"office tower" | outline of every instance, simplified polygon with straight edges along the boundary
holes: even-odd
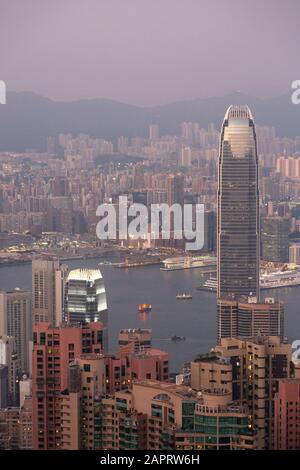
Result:
[[[6,335],[14,338],[16,345],[16,351],[19,362],[19,372],[24,373],[29,372],[29,355],[28,346],[32,335],[31,298],[31,293],[17,288],[12,291],[6,292],[0,291],[0,335]]]
[[[20,371],[20,365],[16,350],[16,346],[15,339],[12,337],[4,335],[0,336],[0,364],[6,365],[8,368],[8,406],[17,406],[19,401],[19,394],[18,383]]]
[[[275,415],[274,419],[275,425],[275,450],[300,450],[300,380],[292,379],[286,379],[279,382],[279,390],[275,397]]]
[[[119,351],[138,352],[146,349],[151,348],[152,335],[152,331],[149,329],[122,329],[119,333],[118,339]]]
[[[208,211],[208,210],[204,212],[204,241],[203,252],[207,253],[216,251],[216,213],[213,211]]]
[[[33,445],[34,449],[61,449],[61,412],[60,407],[61,399],[60,394],[68,388],[68,382],[69,364],[82,354],[90,354],[95,353],[100,354],[102,351],[102,327],[100,322],[77,326],[63,326],[59,328],[52,328],[49,323],[39,323],[34,326],[34,338],[32,384],[33,412]]]
[[[246,340],[230,338],[222,338],[219,346],[214,347],[214,352],[222,358],[229,359],[232,367],[232,399],[241,403],[247,404],[251,418],[251,425],[257,433],[258,445],[258,449],[270,449],[274,448],[274,398],[279,389],[279,384],[280,380],[291,377],[294,373],[295,365],[291,362],[292,350],[291,345],[285,342],[281,342],[279,337],[269,336],[271,337],[259,337]]]
[[[293,243],[289,248],[289,263],[293,263],[299,265],[300,265],[300,243]]]
[[[78,269],[70,271],[67,279],[66,302],[66,311],[65,320],[71,324],[80,324],[92,322],[101,322],[103,326],[103,347],[106,352],[107,348],[107,315],[108,315],[106,294],[102,275],[99,269]]]
[[[59,260],[41,259],[32,259],[32,291],[33,295],[32,302],[33,323],[44,322],[49,322],[53,325],[55,325],[55,318],[56,314],[55,309],[55,273],[57,269],[59,269]]]
[[[59,326],[63,321],[66,301],[66,287],[68,274],[69,270],[67,265],[62,265],[55,270],[55,326]]]
[[[288,262],[289,258],[289,242],[290,224],[290,220],[288,216],[284,217],[275,216],[271,217],[266,217],[262,218],[262,225],[261,229],[262,235],[262,257],[265,261],[282,262]]]
[[[6,408],[8,404],[8,367],[5,365],[0,364],[0,409],[2,408]]]
[[[218,282],[217,297],[248,295],[259,296],[259,204],[258,181],[258,165],[256,139],[254,123],[251,112],[247,106],[230,106],[225,115],[221,131],[218,176],[218,203],[217,226],[217,241],[218,261],[217,272]]]
[[[151,124],[149,127],[149,140],[157,140],[159,137],[159,125],[157,124]]]
[[[223,338],[249,338],[255,336],[279,336],[283,341],[284,337],[284,307],[283,302],[277,301],[273,298],[268,297],[263,301],[258,302],[257,297],[250,297],[242,296],[238,300],[227,298],[219,298],[217,301],[217,334],[218,342]]]
[[[170,207],[174,204],[180,204],[182,207],[184,203],[184,176],[182,175],[171,175],[168,177],[167,184],[167,202]]]
[[[181,149],[180,162],[180,166],[186,167],[190,167],[192,163],[192,152],[190,147],[184,147]]]

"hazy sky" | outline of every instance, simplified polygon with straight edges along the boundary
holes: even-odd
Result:
[[[300,78],[299,56],[300,52],[300,0],[48,0],[0,0],[0,79],[5,80],[8,90],[29,90],[57,100],[103,97],[140,105],[152,105],[191,98],[221,95],[237,90],[262,97],[282,94],[288,92],[292,81]]]

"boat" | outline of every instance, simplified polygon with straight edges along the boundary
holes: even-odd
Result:
[[[176,297],[177,300],[183,300],[192,299],[192,295],[191,294],[183,293],[181,294],[177,294]]]
[[[212,277],[211,277],[204,282],[202,286],[198,287],[197,290],[202,290],[214,292],[217,290],[217,279]]]
[[[173,335],[171,338],[171,340],[175,342],[180,341],[185,341],[186,339],[185,337],[177,336],[178,335]]]
[[[300,268],[292,269],[288,269],[284,268],[284,269],[271,272],[266,272],[261,274],[260,279],[260,289],[270,289],[284,287],[300,286]]]
[[[167,258],[163,261],[163,265],[159,270],[166,271],[170,271],[186,269],[200,268],[209,267],[215,267],[217,262],[216,257],[210,256],[184,256],[180,257]]]
[[[262,272],[260,276],[260,289],[270,289],[286,287],[299,286],[300,284],[300,268],[292,269],[285,269],[287,268],[271,272]],[[217,279],[211,277],[204,282],[203,285],[197,288],[199,290],[204,290],[214,292],[217,290]]]
[[[152,305],[150,304],[139,304],[138,309],[140,313],[150,313],[152,310]]]

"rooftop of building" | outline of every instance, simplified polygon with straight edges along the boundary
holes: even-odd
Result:
[[[205,362],[210,363],[214,362],[220,364],[230,364],[230,363],[229,359],[220,357],[216,352],[212,351],[208,353],[200,354],[197,356],[196,357],[193,362]]]
[[[79,268],[77,269],[69,271],[68,280],[74,280],[91,281],[93,282],[99,279],[102,279],[102,275],[100,270],[98,269],[85,269]]]
[[[253,120],[253,116],[248,106],[246,105],[231,105],[227,110],[225,115],[225,119],[230,119]]]
[[[132,329],[128,328],[129,329],[121,329],[119,332],[119,334],[132,334],[132,335],[136,334],[140,335],[141,334],[151,334],[153,330],[149,329],[136,328]]]

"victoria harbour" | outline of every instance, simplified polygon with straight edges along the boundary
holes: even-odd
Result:
[[[116,353],[118,332],[123,328],[152,328],[153,346],[159,349],[166,350],[170,355],[170,370],[177,373],[185,362],[193,360],[199,353],[203,353],[209,350],[215,345],[216,339],[216,295],[210,292],[198,291],[197,287],[203,283],[203,275],[201,269],[195,269],[166,272],[160,270],[158,265],[126,269],[116,269],[112,266],[106,265],[99,265],[103,276],[108,299],[109,353]],[[264,291],[264,297],[274,297],[285,302],[286,307],[285,316],[285,334],[290,341],[300,338],[299,306],[300,302],[300,287],[292,287]],[[0,290],[9,290],[18,287],[31,290],[31,263],[0,268]],[[71,260],[66,262],[70,269],[81,268],[97,268],[100,259],[88,259],[86,260]],[[139,303],[152,303],[152,312],[146,314],[137,312]],[[193,296],[192,300],[184,301],[176,300],[177,292],[190,292]],[[174,335],[185,337],[185,341],[174,342],[170,339]]]

